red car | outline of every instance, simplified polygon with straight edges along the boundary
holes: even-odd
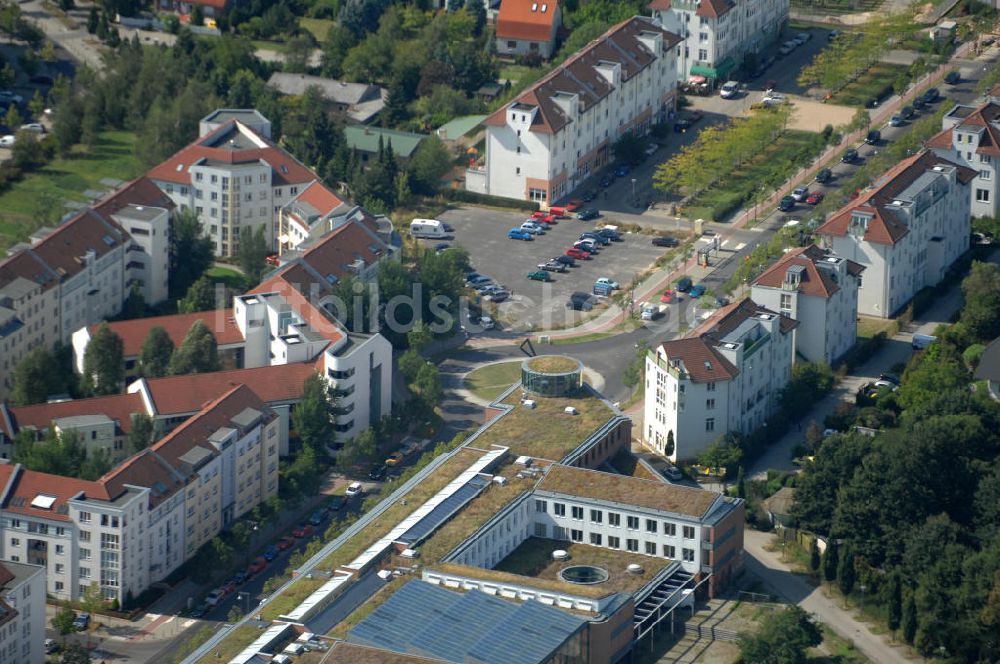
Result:
[[[267,564],[266,559],[262,556],[258,556],[248,567],[246,572],[250,575],[254,575],[262,571],[266,568]]]
[[[590,254],[583,250],[576,248],[571,248],[566,250],[565,255],[572,258],[580,260],[586,260],[590,258]]]
[[[307,537],[312,534],[313,530],[312,526],[309,524],[304,524],[297,527],[292,531],[292,535],[296,538],[302,538]]]
[[[280,539],[277,543],[277,548],[282,551],[290,549],[296,543],[292,537],[285,536]]]
[[[676,299],[676,292],[672,289],[666,289],[661,296],[660,301],[664,303],[673,303]]]
[[[236,581],[230,581],[223,585],[218,589],[225,595],[230,594],[236,590],[237,586]]]
[[[806,198],[806,203],[810,205],[818,205],[823,199],[825,195],[821,192],[813,192]]]
[[[582,201],[577,199],[573,199],[568,202],[565,206],[566,212],[577,212],[583,205]]]

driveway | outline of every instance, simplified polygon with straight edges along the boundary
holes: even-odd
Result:
[[[910,658],[902,646],[890,644],[885,637],[872,633],[866,624],[854,618],[850,612],[840,608],[834,600],[825,596],[821,588],[814,588],[800,576],[791,572],[789,567],[780,560],[780,554],[765,550],[771,539],[772,534],[746,529],[744,533],[744,557],[746,569],[758,577],[778,595],[787,601],[796,604],[832,629],[842,637],[852,642],[855,647],[873,662],[881,664],[906,664],[915,660]]]

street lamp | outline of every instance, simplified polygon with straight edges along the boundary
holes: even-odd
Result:
[[[866,584],[860,584],[859,589],[861,593],[861,599],[860,608],[863,615],[864,603],[864,596],[867,589]]]
[[[632,198],[633,206],[637,206],[637,201],[635,189],[636,182],[636,178],[631,178],[632,190]]]

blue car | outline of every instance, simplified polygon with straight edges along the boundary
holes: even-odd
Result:
[[[263,557],[269,562],[275,560],[279,552],[278,548],[274,545],[269,545],[263,553]]]
[[[622,165],[615,168],[614,173],[615,177],[626,177],[629,173],[629,167]]]
[[[689,294],[690,298],[697,298],[704,294],[705,290],[706,290],[704,286],[699,284],[691,287]]]
[[[507,235],[508,239],[514,239],[526,241],[533,241],[533,236],[529,233],[519,228],[512,228]]]

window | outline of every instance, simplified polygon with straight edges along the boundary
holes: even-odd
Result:
[[[709,36],[707,32],[700,32],[699,35],[699,42],[702,43],[707,43],[709,38]]]
[[[706,384],[706,391],[709,392],[715,392],[716,390],[716,383],[714,382],[710,382]]]
[[[683,560],[687,562],[694,562],[694,549],[683,548],[682,551],[683,556]]]
[[[980,155],[980,162],[983,163],[991,163],[991,156],[989,155]]]
[[[62,591],[64,588],[64,583],[60,581],[56,581],[54,585],[55,585],[55,590],[58,591]]]
[[[630,538],[626,540],[626,550],[633,552],[638,552],[639,547],[638,544],[638,540]]]
[[[708,53],[706,49],[699,49],[698,54],[698,60],[701,61],[707,61],[708,59]]]
[[[648,555],[656,555],[656,546],[655,542],[650,542],[646,541],[645,544],[645,553]]]
[[[565,504],[553,502],[554,515],[564,517],[565,515]]]
[[[89,548],[79,548],[79,556],[80,560],[91,560],[91,552]]]
[[[547,513],[547,502],[544,500],[537,500],[537,498],[535,502],[536,508],[536,512],[541,513]]]
[[[668,536],[676,536],[676,524],[667,522],[663,523],[664,530],[664,534]]]
[[[529,188],[529,199],[533,201],[547,201],[547,190],[543,189],[533,188]]]
[[[11,541],[11,546],[19,546],[21,541],[17,538],[12,538]]]
[[[711,398],[706,400],[706,409],[709,410],[713,410],[715,407],[715,398]]]
[[[60,574],[64,573],[65,568],[63,564],[59,563],[58,562],[55,566],[55,573]]]
[[[652,519],[646,519],[646,531],[652,533],[658,533],[658,525],[656,520]]]
[[[976,202],[990,202],[990,194],[989,190],[976,188]]]
[[[610,526],[615,527],[620,527],[620,514],[612,512],[608,512],[608,522]]]
[[[566,534],[566,530],[564,527],[556,526],[553,529],[553,539],[562,540],[567,539]]]
[[[55,547],[55,551],[56,555],[64,555],[64,546],[62,545],[56,545]]]
[[[577,506],[572,506],[571,509],[572,518],[575,520],[583,520],[584,516],[584,511],[583,507]]]
[[[546,524],[542,523],[535,523],[535,527],[534,532],[535,537],[546,538],[547,536],[547,528]]]
[[[570,532],[571,536],[571,540],[575,542],[583,542],[583,533],[581,530],[573,529]]]
[[[683,526],[683,539],[693,539],[695,536],[695,530],[693,526]]]
[[[509,40],[507,42],[507,47],[511,49],[515,49],[517,46],[517,41]]]
[[[92,518],[91,513],[87,512],[79,512],[79,521],[82,523],[90,523]]]
[[[603,522],[603,513],[601,510],[591,509],[590,512],[590,518],[591,522],[599,524]]]
[[[602,546],[602,535],[599,533],[590,533],[590,544],[598,546]]]
[[[89,542],[91,539],[90,535],[91,535],[90,531],[81,530],[78,535],[79,541],[84,542]]]
[[[705,428],[706,432],[710,432],[714,431],[714,418],[707,418],[705,421]]]
[[[672,545],[663,545],[663,556],[669,558],[675,558],[676,554],[675,547]]]
[[[991,180],[991,171],[989,170],[981,170],[979,174],[980,179],[987,181]]]
[[[516,167],[516,175],[520,175],[521,170],[520,167]]]
[[[627,528],[631,530],[637,530],[639,527],[639,518],[634,516],[627,516]]]
[[[792,305],[792,298],[791,294],[781,294],[780,299],[780,309],[783,311],[791,311]]]

